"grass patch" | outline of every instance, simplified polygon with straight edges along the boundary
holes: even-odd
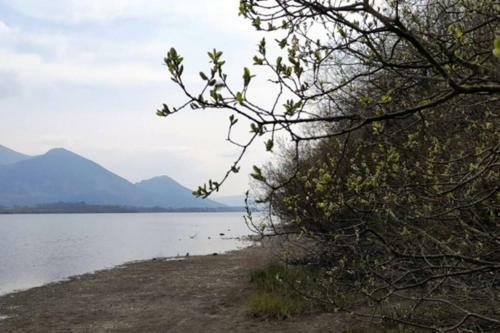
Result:
[[[277,294],[265,293],[260,293],[251,297],[249,301],[249,310],[250,314],[256,317],[270,318],[279,319],[285,319],[289,317],[294,313],[298,312],[298,310],[301,306],[292,299],[283,297]]]
[[[325,307],[312,299],[320,292],[320,286],[319,282],[321,274],[320,269],[304,265],[294,265],[272,264],[263,269],[252,272],[250,276],[250,282],[256,289],[255,294],[250,297],[249,302],[249,310],[250,314],[257,317],[277,319],[285,319],[296,314],[309,313],[321,310]]]
[[[322,268],[305,264],[295,265],[288,265],[275,263],[250,274],[250,282],[254,290],[248,301],[248,313],[254,317],[270,319],[285,319],[298,315],[334,311],[333,306],[320,301],[325,298],[325,283],[333,283]],[[351,307],[360,308],[362,313],[374,315],[374,320],[370,322],[368,317],[360,321],[353,319],[349,329],[343,333],[413,333],[428,332],[429,330],[399,323],[389,318],[399,318],[422,325],[431,327],[437,324],[451,326],[458,322],[463,314],[457,314],[454,308],[447,305],[432,303],[423,304],[413,310],[412,303],[390,300],[386,303],[369,305],[361,295],[353,290],[346,288],[345,292],[341,292],[335,298],[336,305]],[[487,313],[486,305],[478,304],[469,304],[469,307],[480,310],[481,313]],[[485,332],[496,332],[495,327],[485,326]],[[473,328],[475,323],[473,319],[466,325]]]

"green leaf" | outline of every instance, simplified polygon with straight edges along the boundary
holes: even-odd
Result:
[[[251,175],[251,177],[259,181],[264,182],[266,181],[266,179],[262,174],[262,173],[261,169],[254,165],[253,167],[253,171],[254,171]]]
[[[246,88],[249,84],[252,77],[250,71],[246,66],[244,69],[243,79],[244,81],[244,87]]]
[[[165,117],[172,113],[168,106],[165,104],[163,104],[163,109],[159,110],[158,109],[156,114],[159,115],[157,116]],[[175,107],[174,110],[175,112]]]
[[[221,89],[225,87],[226,85],[223,83],[219,83],[215,84],[214,88],[217,89]]]
[[[282,63],[283,59],[280,55],[279,57],[276,58],[276,69],[279,73],[281,71],[283,67]]]
[[[302,103],[301,101],[295,102],[294,101],[290,99],[291,100],[287,100],[285,104],[283,105],[285,109],[285,115],[290,116],[291,116],[295,115],[296,111],[300,110],[301,106],[302,108]]]
[[[259,56],[255,56],[253,57],[254,65],[263,65],[264,61],[264,59],[257,57]]]
[[[406,238],[411,234],[407,227],[405,225],[400,233],[401,235],[402,236]]]
[[[258,46],[259,53],[263,55],[264,57],[266,53],[266,42],[265,38],[262,38],[261,42],[259,44],[259,48]]]
[[[235,125],[238,121],[237,117],[236,119],[234,115],[230,115],[229,119],[230,121],[231,126]]]
[[[243,94],[241,92],[237,92],[236,95],[236,99],[239,104],[243,104],[244,98],[243,99]]]
[[[192,192],[192,194],[196,197],[205,197],[209,195],[206,184],[202,185],[204,186],[198,186],[198,189]]]
[[[317,61],[320,61],[322,56],[321,55],[321,51],[318,50],[314,52],[314,55]]]
[[[279,40],[277,41],[280,48],[283,49],[287,46],[287,39],[285,38],[281,40]]]
[[[262,29],[261,28],[261,19],[260,17],[256,17],[253,21],[253,26],[258,30]]]
[[[500,36],[497,36],[495,39],[494,44],[493,55],[498,58],[500,58]]]
[[[208,77],[202,72],[199,73],[199,74],[201,78],[205,81],[209,80],[208,79]]]
[[[270,139],[265,142],[266,151],[268,151],[268,152],[272,151],[273,147],[274,147],[274,143],[272,139]]]

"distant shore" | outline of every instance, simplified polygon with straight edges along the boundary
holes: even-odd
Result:
[[[252,290],[248,282],[249,273],[253,270],[260,268],[273,259],[272,251],[268,247],[255,246],[221,255],[183,257],[178,260],[158,259],[130,263],[111,269],[74,277],[65,281],[10,294],[0,297],[0,332],[168,332],[324,332],[345,330],[345,318],[338,314],[321,314],[282,321],[265,321],[253,318],[248,315],[246,302]]]
[[[176,213],[187,212],[199,213],[222,212],[244,212],[246,207],[230,207],[204,208],[196,208],[192,207],[180,208],[146,207],[119,206],[115,205],[97,205],[82,203],[56,203],[54,204],[48,204],[32,206],[8,207],[0,207],[0,214],[6,215],[9,214],[80,214],[119,213]]]

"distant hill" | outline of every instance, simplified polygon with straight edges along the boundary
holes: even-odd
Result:
[[[226,206],[222,204],[209,199],[202,199],[194,197],[191,190],[183,186],[168,176],[161,176],[137,183],[136,186],[146,192],[155,194],[155,198],[154,202],[159,206],[167,208],[179,207],[192,208],[213,208]]]
[[[8,148],[4,146],[0,145],[0,165],[4,165],[11,164],[31,158],[31,156],[25,155]]]
[[[223,205],[211,200],[202,200],[193,197],[191,191],[168,177],[159,177],[135,184],[111,172],[94,162],[67,150],[60,148],[49,151],[43,155],[25,158],[8,164],[0,165],[0,206],[10,207],[17,206],[34,206],[38,205],[65,202],[69,203],[82,202],[92,205],[113,205],[135,207],[191,208],[208,208],[225,207]],[[8,147],[5,151],[11,151]],[[26,155],[16,153],[22,156]]]

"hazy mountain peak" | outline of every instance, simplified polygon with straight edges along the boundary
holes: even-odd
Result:
[[[153,177],[149,179],[143,180],[136,184],[157,184],[159,185],[167,183],[171,184],[175,184],[184,187],[172,178],[168,176],[164,175],[159,176]]]
[[[62,156],[66,155],[75,156],[81,156],[64,148],[54,148],[47,151],[48,152],[44,155],[57,155]]]
[[[164,180],[171,181],[175,181],[172,178],[166,175],[163,175],[154,177],[151,178],[143,181],[163,181],[161,180],[166,181]]]
[[[51,163],[58,163],[61,165],[67,165],[68,168],[71,164],[72,165],[79,168],[84,166],[88,168],[99,169],[104,172],[112,173],[97,163],[85,157],[64,148],[53,148],[48,151],[43,155],[38,156],[35,158],[40,158],[47,161],[51,161]]]
[[[158,176],[138,182],[135,185],[141,188],[157,195],[168,195],[173,194],[179,190],[191,192],[191,191],[170,177],[165,175],[161,176]]]
[[[47,153],[51,153],[64,152],[70,152],[70,151],[62,147],[58,147],[50,149]]]
[[[153,177],[153,178],[139,182],[136,186],[147,192],[154,194],[157,199],[161,202],[167,202],[173,205],[172,207],[178,206],[191,207],[202,207],[206,208],[223,207],[226,205],[209,199],[203,199],[197,198],[192,194],[192,190],[187,188],[168,176],[164,175],[164,176]]]
[[[27,159],[31,158],[31,156],[20,153],[0,144],[0,165],[4,165],[16,163]]]

